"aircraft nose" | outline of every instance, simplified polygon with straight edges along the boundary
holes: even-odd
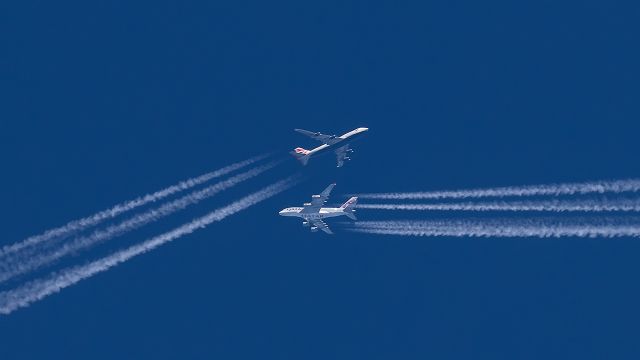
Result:
[[[369,129],[370,128],[363,127],[359,129],[364,132],[364,131],[368,131]]]
[[[286,210],[281,210],[280,212],[279,210],[279,215],[284,215],[285,211]]]

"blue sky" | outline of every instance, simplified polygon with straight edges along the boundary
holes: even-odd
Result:
[[[638,177],[639,87],[638,6],[630,2],[546,1],[525,4],[503,1],[484,3],[463,0],[442,2],[230,2],[26,1],[0,4],[0,131],[2,246],[176,182],[264,152],[312,146],[313,142],[292,131],[296,127],[336,134],[364,125],[371,129],[346,167],[336,170],[331,158],[314,159],[305,170],[308,180],[288,192],[0,319],[0,357],[4,359],[75,358],[273,358],[277,359],[430,358],[453,359],[638,358],[638,241],[633,239],[530,239],[400,238],[341,233],[333,237],[309,233],[293,220],[276,216],[282,207],[299,205],[334,180],[336,203],[352,192],[433,190]],[[132,234],[126,241],[134,242],[165,231],[300,169],[294,160],[264,178],[256,179],[223,196]],[[73,260],[80,263],[89,255],[79,254]],[[103,250],[119,249],[117,241]]]

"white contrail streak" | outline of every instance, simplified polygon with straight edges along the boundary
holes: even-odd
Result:
[[[469,198],[523,196],[528,196],[590,194],[597,193],[601,194],[610,193],[636,192],[640,191],[640,180],[629,179],[631,180],[602,181],[579,183],[556,184],[523,186],[463,190],[420,192],[390,193],[376,193],[356,194],[363,199],[387,199],[391,200],[410,199],[456,199]]]
[[[504,219],[500,220],[482,219],[469,220],[419,221],[388,221],[356,223],[354,228],[348,229],[350,231],[371,234],[408,236],[455,237],[529,237],[548,238],[571,237],[609,238],[618,237],[640,237],[640,222],[624,222],[585,220],[574,222],[568,221],[530,220],[514,220]]]
[[[605,238],[622,237],[640,237],[640,230],[636,227],[596,227],[592,226],[582,227],[563,226],[550,229],[546,228],[537,228],[507,227],[490,229],[484,228],[454,228],[450,227],[415,229],[393,229],[359,228],[347,230],[354,232],[383,235],[415,236],[442,237],[537,237],[541,238],[576,237],[587,237],[594,238],[601,237]]]
[[[87,228],[98,224],[105,220],[109,219],[149,203],[157,201],[169,196],[191,188],[227,174],[252,164],[271,155],[267,154],[254,157],[225,167],[182,182],[150,194],[145,195],[129,201],[121,203],[109,209],[105,210],[84,218],[72,221],[61,227],[49,230],[39,235],[32,236],[14,244],[4,246],[0,251],[0,258],[4,256],[18,251],[26,247],[32,246],[49,240],[55,238],[65,237]]]
[[[67,255],[92,246],[141,227],[213,196],[276,166],[281,161],[274,161],[229,178],[165,204],[137,215],[118,224],[110,226],[102,230],[97,230],[90,235],[77,238],[50,250],[38,248],[34,253],[27,254],[23,252],[7,259],[0,267],[0,283],[19,275],[32,271],[49,264]]]
[[[432,225],[436,226],[445,225],[480,224],[490,226],[501,226],[507,224],[511,225],[532,226],[543,226],[548,224],[557,225],[561,224],[570,225],[587,225],[610,226],[640,226],[640,216],[601,216],[593,217],[589,216],[571,217],[558,217],[548,216],[546,217],[516,218],[510,217],[503,217],[487,218],[483,217],[461,218],[450,218],[423,220],[392,220],[370,221],[344,222],[341,224],[355,227],[398,228],[422,227],[426,225]]]
[[[571,200],[554,199],[550,200],[528,201],[492,202],[484,202],[474,203],[470,202],[462,203],[413,204],[357,204],[358,209],[398,210],[419,211],[533,211],[540,212],[544,211],[549,212],[636,212],[640,211],[640,200],[630,200],[626,199],[610,200],[595,200],[591,199],[579,200]]]
[[[70,268],[57,272],[46,278],[34,280],[14,289],[0,293],[0,314],[8,314],[19,308],[28,306],[32,303],[101,272],[105,271],[134,257],[152,250],[164,244],[212,224],[269,198],[295,185],[299,180],[294,176],[275,183],[261,190],[194,220],[173,230],[152,238],[142,243],[117,252],[113,254],[87,264]]]

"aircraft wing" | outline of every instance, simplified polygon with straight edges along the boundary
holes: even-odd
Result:
[[[344,164],[345,159],[348,159],[346,155],[350,152],[350,148],[349,145],[345,145],[335,150],[337,161],[337,167],[342,167]]]
[[[311,220],[312,226],[314,226],[326,233],[329,234],[333,234],[333,233],[326,223],[323,221],[319,219],[317,220]]]
[[[332,190],[336,184],[334,183],[333,183],[329,185],[318,195],[313,195],[312,198],[312,204],[315,205],[324,205],[328,199]]]
[[[330,145],[331,145],[340,140],[334,135],[326,135],[319,132],[313,132],[301,129],[294,129],[295,131],[310,137],[325,144]]]
[[[304,206],[303,212],[308,213],[316,213],[320,211],[321,207],[325,204],[329,197],[332,190],[336,184],[332,183],[324,189],[321,193],[317,195],[312,195],[311,203],[305,203]]]

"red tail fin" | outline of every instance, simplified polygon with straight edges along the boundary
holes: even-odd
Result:
[[[294,149],[294,151],[289,152],[298,160],[305,166],[308,162],[310,158],[310,151],[300,147]]]

